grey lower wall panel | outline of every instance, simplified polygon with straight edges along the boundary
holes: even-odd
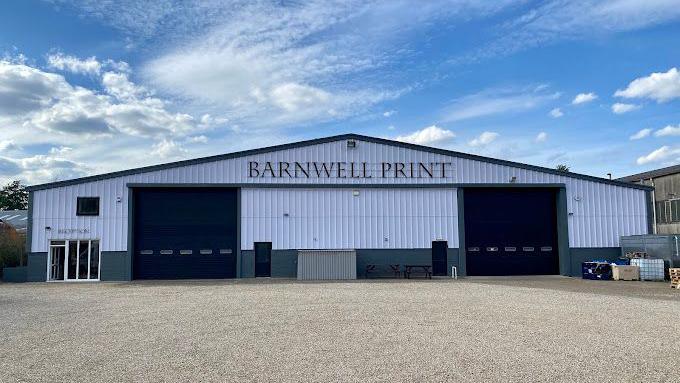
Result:
[[[604,248],[570,248],[570,262],[571,266],[569,275],[573,277],[580,277],[582,274],[582,262],[598,260],[607,261],[611,262],[617,260],[621,257],[621,247],[606,247]]]
[[[124,251],[110,252],[112,251],[102,251],[101,256],[101,261],[100,280],[105,281],[129,281],[132,279],[131,272],[130,255]]]
[[[297,260],[298,250],[272,250],[271,267],[271,276],[281,278],[297,278]]]
[[[371,273],[371,277],[388,277],[392,275],[388,265],[393,264],[431,264],[432,256],[432,249],[357,249],[357,278],[364,278],[366,265],[371,264],[378,265],[378,272]],[[272,250],[271,276],[281,278],[297,278],[297,250],[293,249],[286,250]],[[241,250],[241,278],[254,278],[254,250]],[[451,276],[451,266],[459,267],[459,248],[449,248],[447,255],[448,260],[447,274]],[[463,272],[459,269],[459,276],[464,276]]]
[[[3,282],[18,283],[27,282],[27,266],[20,266],[18,267],[5,267],[2,271],[2,278]]]
[[[241,250],[240,254],[241,260],[240,267],[241,265],[241,270],[240,278],[254,278],[255,273],[254,250]]]
[[[447,276],[451,276],[452,272],[452,268],[454,265],[457,269],[458,276],[465,276],[465,271],[460,269],[459,260],[459,252],[457,248],[449,248],[447,254]]]
[[[271,277],[276,278],[296,278],[297,274],[297,255],[298,251],[293,249],[289,249],[285,250],[272,250],[271,259]],[[253,250],[241,250],[241,278],[253,278],[255,265]]]
[[[376,271],[369,274],[369,278],[376,277],[389,277],[394,275],[389,266],[390,265],[399,264],[403,270],[403,265],[409,264],[428,265],[432,265],[432,249],[428,248],[422,249],[357,249],[357,278],[365,278],[367,265],[376,265]],[[459,252],[457,248],[449,248],[447,254],[447,274],[451,276],[451,266],[459,267]],[[459,276],[463,276],[461,272],[459,269]]]
[[[38,252],[36,253],[29,253],[28,258],[27,266],[26,279],[29,282],[45,282],[47,279],[47,252]]]

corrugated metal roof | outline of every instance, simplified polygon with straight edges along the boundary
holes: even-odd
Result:
[[[15,228],[19,232],[25,232],[27,228],[28,220],[27,210],[0,210],[0,221],[8,224]]]
[[[656,178],[669,175],[674,174],[680,173],[680,164],[653,170],[624,177],[618,179],[619,181],[628,182],[635,182],[652,178]]]

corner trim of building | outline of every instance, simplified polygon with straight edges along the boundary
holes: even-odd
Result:
[[[557,241],[558,249],[559,269],[560,275],[566,276],[572,273],[570,259],[569,238],[568,211],[566,191],[565,186],[558,189],[556,197],[556,219]]]
[[[134,279],[134,265],[133,253],[134,243],[133,239],[134,233],[134,190],[128,187],[128,217],[127,250],[127,254],[129,258],[129,272],[130,280]]]
[[[241,188],[236,188],[236,216],[237,214],[236,223],[236,270],[236,279],[241,278],[241,265],[242,261],[241,246],[241,219],[242,221],[241,212],[241,200],[242,202]]]
[[[654,212],[655,207],[653,197],[653,191],[648,190],[644,193],[646,194],[647,225],[647,234],[655,234],[654,225],[655,225]]]
[[[33,219],[34,195],[34,191],[29,191],[28,196],[28,202],[27,223],[26,240],[26,244],[27,264],[28,262],[28,256],[32,251],[32,241]]]
[[[466,259],[465,229],[465,217],[464,188],[458,188],[457,191],[458,222],[458,236],[459,240],[458,247],[459,250],[458,255],[459,263],[458,268],[458,272],[459,276],[463,277],[467,276]]]

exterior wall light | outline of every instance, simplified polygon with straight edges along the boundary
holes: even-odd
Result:
[[[350,148],[356,148],[356,141],[354,140],[347,140],[347,147]]]

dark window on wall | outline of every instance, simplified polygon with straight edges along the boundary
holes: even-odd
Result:
[[[675,223],[680,222],[680,199],[670,200],[669,203],[671,222]]]
[[[656,202],[656,217],[657,223],[662,224],[667,223],[665,213],[665,205],[664,201],[659,201],[661,202]]]
[[[656,202],[656,208],[657,222],[661,224],[674,223],[680,222],[680,199],[675,199],[673,200],[668,200]]]
[[[99,197],[77,197],[77,210],[76,215],[81,216],[99,216],[99,201],[100,201]]]

